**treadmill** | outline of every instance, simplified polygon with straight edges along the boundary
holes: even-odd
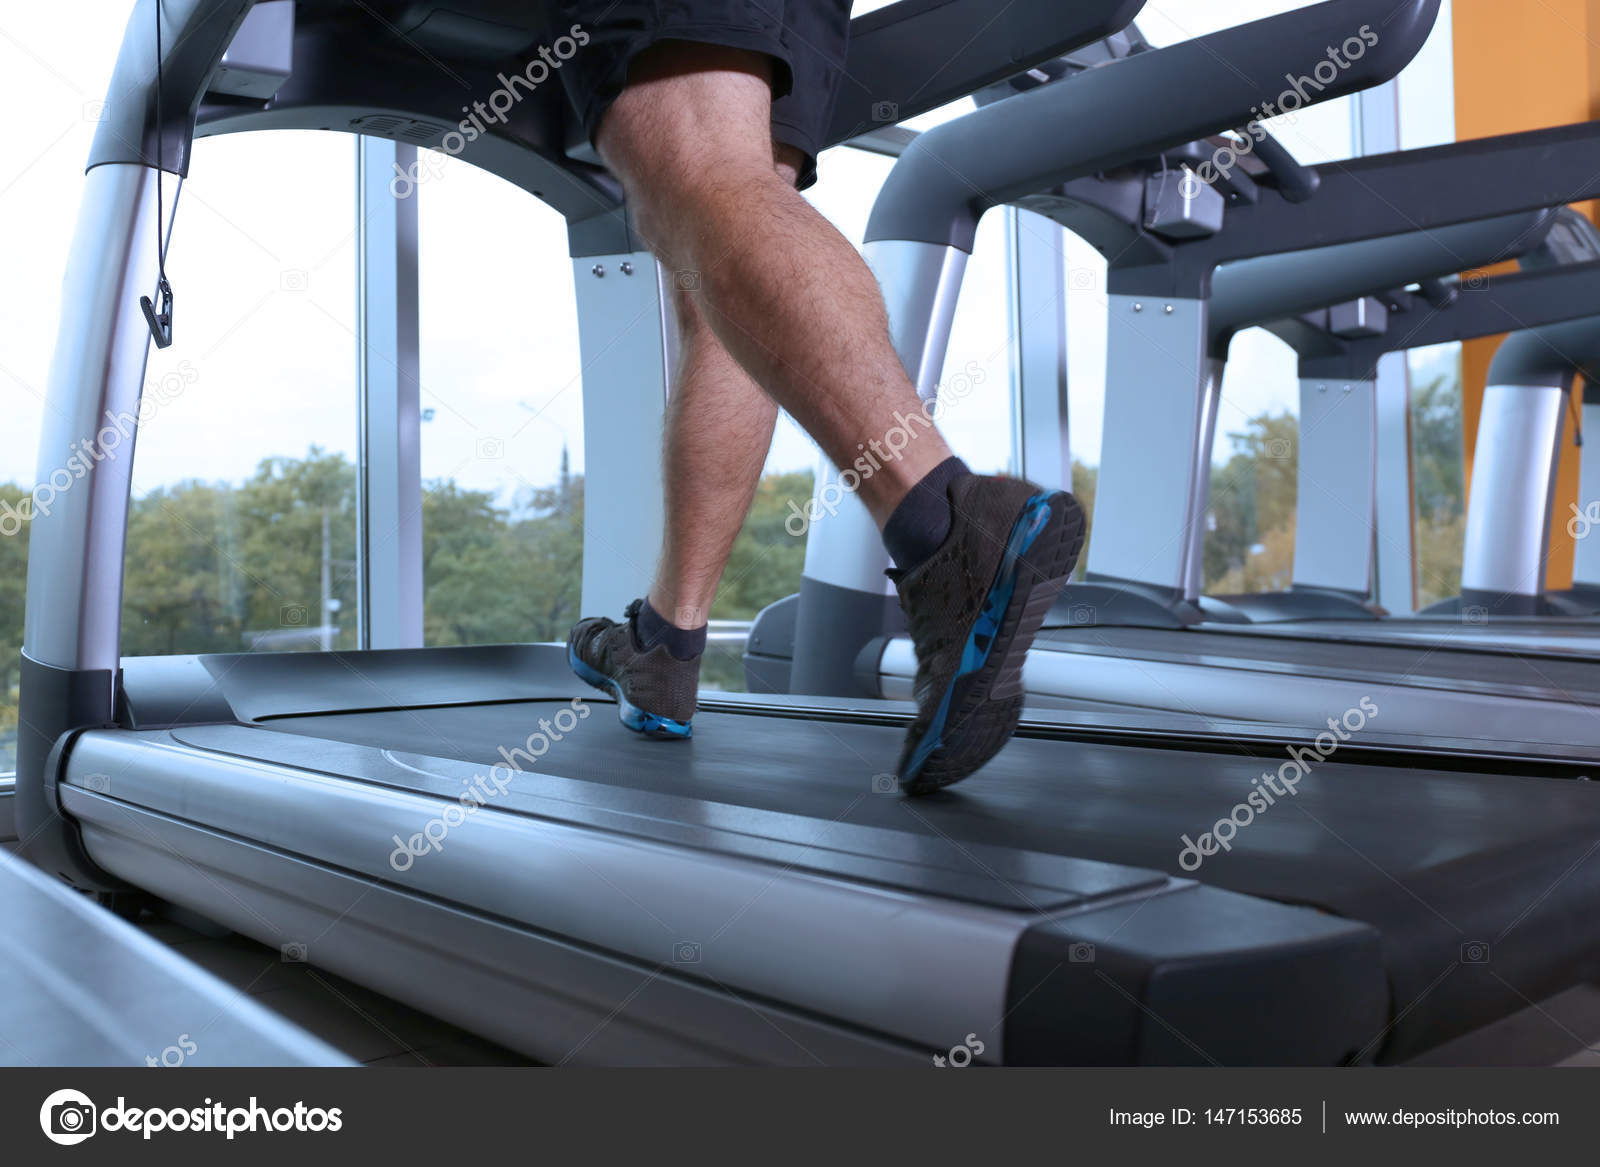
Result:
[[[1302,414],[1313,418],[1312,404],[1331,383],[1372,392],[1378,362],[1392,351],[1509,333],[1491,368],[1469,506],[1463,593],[1412,616],[1384,618],[1362,600],[1372,569],[1370,527],[1317,540],[1309,568],[1297,559],[1296,586],[1285,594],[1220,597],[1251,615],[1253,632],[1364,643],[1411,642],[1559,657],[1600,657],[1600,622],[1590,618],[1594,552],[1579,544],[1578,586],[1555,593],[1544,588],[1555,471],[1567,433],[1569,384],[1600,366],[1600,234],[1583,216],[1564,208],[1543,245],[1521,258],[1522,272],[1412,293],[1392,291],[1367,303],[1360,335],[1334,335],[1327,312],[1297,317],[1268,327],[1301,355]],[[1304,479],[1321,474],[1320,495],[1343,494],[1340,483],[1368,478],[1375,472],[1371,426],[1340,427],[1319,416],[1302,446],[1302,477],[1302,498],[1320,491]],[[1315,575],[1344,569],[1344,580]],[[1581,447],[1581,426],[1572,437]]]
[[[910,710],[880,701],[705,696],[694,739],[668,748],[623,732],[549,645],[127,659],[118,654],[119,583],[130,459],[104,459],[33,529],[16,812],[29,857],[47,872],[104,895],[138,888],[271,944],[297,943],[315,963],[553,1064],[921,1064],[976,1031],[987,1062],[1005,1064],[1341,1064],[1402,1061],[1600,974],[1600,861],[1593,856],[1600,806],[1582,785],[1593,759],[1559,750],[1540,762],[1469,740],[1426,753],[1375,725],[1282,805],[1190,871],[1179,842],[1226,815],[1262,769],[1311,744],[1297,731],[1185,723],[1089,728],[1035,716],[988,770],[945,796],[912,802],[884,792]],[[483,45],[527,46],[526,8],[472,4],[379,5],[379,14],[407,36],[405,52],[347,7],[297,4],[290,54],[261,52],[257,11],[240,0],[164,0],[168,127],[152,127],[154,0],[136,6],[93,161],[72,256],[41,464],[50,465],[104,409],[136,405],[151,333],[137,302],[154,278],[154,142],[186,166],[191,133],[301,124],[420,134],[460,100],[415,45],[465,78],[493,76]],[[1438,9],[1430,0],[1340,0],[1148,55],[1153,73],[1185,93],[1230,93],[1224,124],[1256,100],[1242,60],[1270,81],[1290,46],[1319,45],[1362,14],[1390,30],[1368,81],[1391,75],[1422,45]],[[471,160],[589,210],[610,188],[605,177],[565,152],[555,108],[529,108]],[[228,53],[286,77],[273,97],[208,94]],[[923,15],[957,6],[913,2],[901,34],[942,64],[985,18],[968,4],[955,45],[915,32]],[[1035,10],[1088,40],[1108,34],[1127,12],[1045,3]],[[451,12],[438,41],[411,19],[422,9]],[[1093,75],[1081,79],[1082,109],[1111,109]],[[1013,99],[1043,112],[1063,104],[1049,88]]]
[[[1573,587],[1560,590],[1544,587],[1551,522],[1566,519],[1568,527],[1592,528],[1600,512],[1596,459],[1582,458],[1578,504],[1570,515],[1555,516],[1555,478],[1571,415],[1573,442],[1583,448],[1583,425],[1600,403],[1594,384],[1600,373],[1600,313],[1579,318],[1531,320],[1503,341],[1490,366],[1484,412],[1478,433],[1464,560],[1462,596],[1429,609],[1424,614],[1458,615],[1469,608],[1494,616],[1552,617],[1564,627],[1588,632],[1590,651],[1600,653],[1600,576],[1597,572],[1596,550],[1584,532],[1578,535]],[[1583,386],[1583,406],[1573,410],[1570,396],[1575,382]],[[1600,234],[1585,223],[1600,251]],[[1495,555],[1496,544],[1503,541],[1501,557]],[[1545,628],[1548,620],[1528,628]]]
[[[1564,208],[1537,229],[1551,232],[1523,259],[1524,272],[1455,285],[1424,276],[1417,291],[1389,290],[1266,325],[1301,354],[1300,530],[1317,536],[1297,540],[1294,587],[1283,593],[1201,598],[1203,641],[1175,637],[1156,627],[1104,630],[1073,621],[1070,608],[1040,637],[1044,645],[1094,655],[1091,668],[1077,673],[1074,660],[1042,657],[1029,682],[1042,694],[1148,702],[1221,714],[1245,710],[1292,721],[1320,713],[1322,701],[1306,674],[1430,691],[1406,708],[1418,728],[1450,734],[1479,731],[1577,743],[1591,741],[1600,623],[1549,616],[1522,618],[1538,601],[1515,594],[1510,579],[1542,580],[1553,476],[1566,410],[1565,387],[1580,369],[1586,333],[1600,344],[1600,330],[1586,324],[1600,305],[1600,269],[1587,220]],[[1523,328],[1497,360],[1472,496],[1465,597],[1412,617],[1392,617],[1371,602],[1376,528],[1376,366],[1390,350],[1500,333],[1514,322]],[[1296,306],[1297,258],[1240,263],[1219,271],[1211,320],[1219,332],[1257,323],[1272,304]],[[1230,682],[1218,687],[1197,683],[1199,667],[1225,666],[1285,674],[1270,698]],[[1419,237],[1474,267],[1496,244],[1444,230]],[[1339,284],[1340,248],[1314,268],[1318,283]],[[1492,260],[1528,247],[1537,235],[1520,231]],[[1365,255],[1357,267],[1382,280],[1386,265]],[[885,657],[903,671],[903,656]]]
[[[1054,708],[1149,709],[1316,726],[1358,690],[1372,693],[1419,731],[1452,736],[1518,737],[1583,746],[1593,742],[1593,707],[1600,704],[1600,671],[1577,658],[1508,659],[1390,642],[1346,647],[1324,638],[1256,637],[1251,612],[1200,596],[1200,553],[1215,413],[1228,342],[1242,328],[1353,301],[1535,250],[1555,226],[1561,199],[1600,188],[1580,145],[1600,141],[1599,123],[1307,168],[1268,138],[1257,147],[1255,166],[1233,171],[1226,192],[1189,180],[1219,146],[1213,141],[1149,145],[1142,154],[1059,181],[1078,143],[1041,130],[1013,155],[995,152],[999,124],[1030,92],[933,130],[898,162],[874,208],[867,239],[902,334],[901,352],[926,397],[936,393],[961,266],[977,213],[1002,201],[1028,208],[1081,234],[1111,259],[1111,337],[1107,432],[1085,583],[1069,585],[1041,632],[1023,678],[1032,703]],[[751,688],[906,698],[916,663],[882,570],[886,562],[864,510],[852,499],[829,505],[830,478],[820,476],[802,591],[758,618],[746,660]],[[1108,78],[1135,80],[1156,55],[1134,45],[1121,58],[1041,85],[1064,96]],[[1371,479],[1356,482],[1365,495],[1318,513],[1345,520],[1368,563],[1374,495]],[[1328,609],[1376,618],[1360,601],[1321,590],[1291,597],[1302,617]],[[1371,433],[1371,393],[1341,406]],[[949,167],[967,177],[964,187],[938,178]]]

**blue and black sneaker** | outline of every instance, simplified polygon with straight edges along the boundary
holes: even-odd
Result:
[[[683,739],[692,735],[691,720],[696,708],[700,657],[680,661],[661,643],[646,652],[641,646],[637,631],[637,618],[643,602],[638,599],[628,606],[623,624],[600,616],[582,619],[568,637],[568,664],[583,681],[618,700],[620,721],[630,729],[653,738]]]
[[[892,571],[918,660],[914,689],[918,712],[905,740],[898,771],[901,787],[914,795],[938,790],[971,775],[1002,749],[1016,729],[1023,703],[1022,669],[1026,654],[1043,620],[1073,570],[1084,541],[1085,524],[1081,506],[1066,492],[1048,491],[1018,479],[968,475],[950,484],[951,529],[944,543],[929,559],[908,572]]]

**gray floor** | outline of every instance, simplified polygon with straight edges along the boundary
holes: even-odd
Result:
[[[1600,987],[1585,984],[1538,1003],[1481,1030],[1428,1052],[1412,1064],[1426,1066],[1478,1067],[1532,1067],[1551,1066],[1600,1068]]]
[[[301,964],[285,963],[278,952],[236,935],[213,939],[180,924],[146,915],[140,927],[230,984],[292,1020],[356,1060],[372,1066],[475,1066],[536,1065],[530,1060],[326,972]],[[1435,1049],[1412,1064],[1427,1066],[1484,1067],[1600,1067],[1600,986],[1579,986],[1468,1036]]]

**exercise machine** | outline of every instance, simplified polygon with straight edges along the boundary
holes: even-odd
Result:
[[[1600,903],[1600,865],[1590,859],[1600,808],[1577,778],[1590,762],[1572,753],[1534,763],[1469,744],[1428,754],[1374,732],[1323,765],[1294,799],[1191,868],[1181,838],[1202,838],[1303,735],[1204,725],[1085,729],[1034,717],[988,770],[946,798],[906,803],[888,775],[910,714],[900,704],[705,694],[693,740],[667,748],[623,732],[549,645],[124,659],[118,649],[119,586],[131,457],[102,460],[32,531],[17,818],[34,863],[86,890],[140,889],[271,944],[303,943],[308,960],[545,1061],[617,1064],[918,1064],[979,1032],[985,1063],[1347,1063],[1404,1060],[1600,973],[1600,937],[1585,925]],[[422,139],[448,125],[436,60],[478,85],[535,42],[525,5],[427,4],[458,19],[402,25],[433,61],[364,22],[366,6],[300,4],[272,97],[207,94],[253,13],[239,0],[164,0],[166,55],[155,69],[152,0],[136,6],[92,165],[71,260],[41,465],[54,465],[106,408],[136,407],[151,330],[137,302],[153,286],[157,155],[187,163],[190,135],[296,124]],[[1155,54],[1152,78],[1213,100],[1167,109],[1174,143],[1243,120],[1262,82],[1354,20],[1385,21],[1385,46],[1359,80],[1390,76],[1421,47],[1438,9],[1433,0],[1340,0]],[[539,193],[569,217],[581,264],[634,253],[610,180],[567,152],[554,92],[478,142],[468,158]],[[1135,84],[1125,105],[1102,105],[1094,76],[1079,77],[1081,106],[1045,88],[1016,97],[1116,141],[1118,128],[1091,112],[1125,108],[1146,136],[1161,105]],[[1061,17],[1090,40],[1112,33],[1126,5],[1013,5]],[[1441,983],[1438,973],[1487,936],[1495,941],[1493,971],[1474,956]],[[591,541],[588,577],[608,570],[607,549]],[[913,0],[903,35],[940,6]],[[582,327],[606,331],[580,287]],[[171,127],[154,132],[156,76]],[[641,261],[632,295],[656,285]],[[414,8],[377,4],[391,23]],[[963,40],[928,50],[957,59]]]

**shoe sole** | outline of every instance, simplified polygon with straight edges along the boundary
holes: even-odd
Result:
[[[986,764],[1010,740],[1020,716],[1020,706],[1002,715],[989,704],[1023,695],[1023,669],[1030,646],[1077,562],[1085,535],[1084,514],[1077,501],[1064,492],[1047,492],[1032,496],[1012,529],[1006,549],[979,616],[967,637],[960,667],[942,695],[939,708],[899,778],[907,793],[924,794],[958,782]],[[985,632],[997,625],[999,629],[985,645]],[[954,709],[957,688],[965,688]]]
[[[679,721],[652,714],[634,705],[626,699],[616,681],[588,665],[577,656],[574,648],[569,643],[568,650],[569,665],[578,677],[593,688],[616,700],[619,711],[619,719],[626,728],[649,738],[661,740],[682,740],[692,737],[692,722]]]

